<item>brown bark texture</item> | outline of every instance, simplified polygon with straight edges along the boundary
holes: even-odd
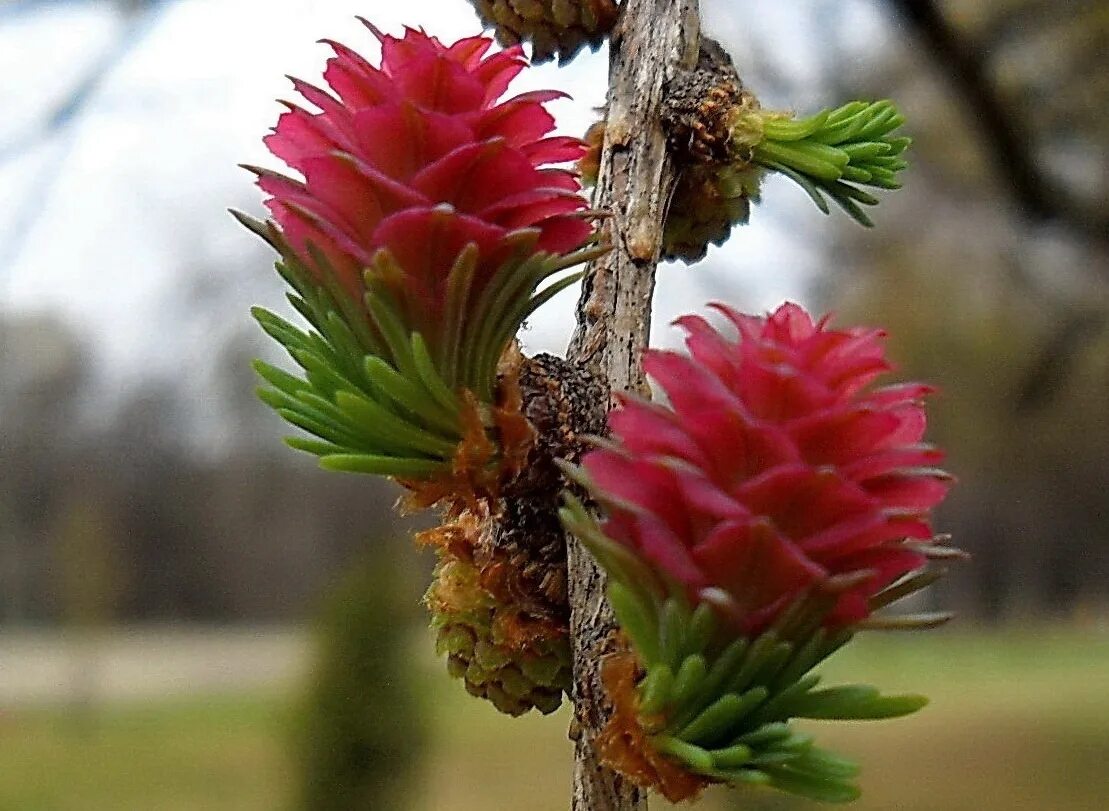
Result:
[[[623,391],[648,392],[640,358],[649,337],[654,276],[662,241],[663,221],[675,178],[660,117],[664,85],[678,69],[690,69],[696,64],[699,40],[698,0],[625,0],[611,39],[607,129],[593,205],[612,214],[604,229],[614,250],[593,264],[585,279],[577,310],[577,327],[569,348],[569,359],[585,365],[607,388],[609,395]],[[604,593],[606,579],[589,553],[575,539],[568,539],[568,570],[574,674],[575,715],[571,733],[575,742],[572,811],[646,811],[646,793],[601,764],[592,743],[611,712],[601,680],[601,659],[617,648],[616,625]]]

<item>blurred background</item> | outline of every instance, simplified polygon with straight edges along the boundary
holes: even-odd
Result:
[[[431,565],[406,540],[413,528],[389,511],[398,492],[373,479],[324,473],[279,443],[283,425],[254,399],[251,357],[277,358],[247,315],[252,303],[281,309],[283,290],[267,250],[226,215],[229,205],[260,215],[260,196],[237,162],[272,164],[259,140],[276,119],[288,72],[316,81],[326,53],[314,40],[333,36],[373,56],[375,43],[352,18],[363,13],[388,32],[418,24],[447,40],[474,32],[478,23],[464,0],[41,0],[0,0],[0,634],[0,809],[7,811],[169,809],[532,809],[565,809],[569,783],[568,713],[511,721],[492,712],[444,676],[418,603]],[[920,637],[868,637],[829,665],[830,675],[931,694],[930,708],[900,723],[823,731],[824,739],[864,762],[862,810],[1104,809],[1109,785],[1109,157],[1109,3],[1102,0],[703,0],[706,32],[724,43],[763,104],[807,112],[854,98],[896,98],[915,138],[905,190],[886,196],[868,232],[838,213],[823,218],[796,187],[771,179],[749,224],[696,268],[662,267],[654,331],[658,344],[675,342],[668,321],[715,298],[758,312],[789,298],[848,322],[887,326],[901,373],[937,384],[932,433],[960,481],[936,522],[975,558],[927,599],[960,612],[955,627]],[[575,96],[556,109],[565,132],[582,134],[603,99],[604,52],[527,73],[523,88],[558,86]],[[570,336],[575,290],[549,304],[523,336],[528,351],[561,351]],[[706,810],[801,811],[814,805],[771,795],[710,792]]]

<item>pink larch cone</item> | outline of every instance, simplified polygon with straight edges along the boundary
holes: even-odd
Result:
[[[614,445],[592,452],[583,465],[609,510],[603,534],[629,550],[670,583],[680,586],[694,605],[706,599],[744,634],[761,630],[806,589],[841,574],[870,573],[841,595],[825,620],[830,627],[851,624],[869,615],[868,598],[896,579],[923,566],[925,559],[911,541],[932,538],[928,512],[945,496],[950,478],[937,468],[942,452],[922,442],[926,421],[921,401],[930,388],[912,383],[870,389],[873,380],[888,370],[879,329],[830,329],[826,319],[816,322],[798,305],[786,304],[766,318],[742,315],[724,305],[715,306],[740,333],[730,340],[697,315],[680,318],[691,356],[651,350],[644,360],[646,370],[668,396],[669,407],[629,397],[609,416]]]
[[[434,359],[457,335],[448,334],[451,296],[465,298],[459,306],[469,313],[498,291],[490,288],[506,281],[497,274],[506,263],[537,252],[560,256],[581,247],[592,231],[575,173],[549,165],[577,160],[585,150],[579,139],[550,135],[556,123],[543,104],[565,95],[558,91],[534,91],[501,100],[511,81],[527,66],[519,46],[488,53],[493,40],[478,35],[447,45],[421,31],[406,29],[403,38],[392,37],[365,23],[381,44],[381,66],[376,67],[348,47],[334,42],[324,75],[331,92],[294,78],[294,87],[318,112],[290,103],[265,144],[301,178],[256,168],[259,186],[270,196],[266,202],[287,244],[313,274],[334,277],[352,297],[360,302],[367,288],[366,269],[408,330],[421,333]],[[477,251],[463,291],[450,289],[450,272],[468,244]],[[376,260],[384,249],[392,261],[384,266]]]

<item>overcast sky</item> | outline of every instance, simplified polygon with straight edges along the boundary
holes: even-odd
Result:
[[[279,307],[283,290],[265,251],[225,213],[230,205],[261,214],[260,196],[238,162],[278,164],[263,151],[260,139],[280,113],[275,98],[291,96],[285,73],[318,82],[328,50],[315,42],[323,36],[338,39],[376,59],[376,43],[353,17],[362,13],[386,31],[399,33],[403,24],[419,26],[447,41],[476,32],[477,20],[463,0],[328,0],[180,0],[162,3],[142,28],[125,37],[128,22],[107,3],[53,1],[19,13],[20,2],[0,9],[0,166],[0,308],[59,311],[95,352],[104,386],[119,393],[148,372],[203,379],[213,346],[247,328],[247,307],[254,302]],[[789,297],[801,297],[835,223],[806,211],[806,237],[797,238],[794,214],[809,206],[798,188],[774,182],[748,226],[700,267],[670,266],[661,270],[654,324],[658,340],[668,340],[670,319],[721,296],[750,309],[766,309]],[[592,109],[604,101],[606,55],[580,55],[569,68],[541,67],[526,72],[512,90],[557,86],[574,98],[554,105],[563,131],[580,135],[594,117]],[[529,351],[561,351],[569,337],[576,290],[561,295],[535,318],[524,338]],[[724,0],[706,3],[706,26],[727,38],[739,31]],[[98,63],[112,65],[81,106],[71,111],[61,107]],[[779,60],[801,80],[812,68],[801,46]],[[765,38],[797,22],[765,3]],[[53,117],[62,123],[51,130],[43,125]]]

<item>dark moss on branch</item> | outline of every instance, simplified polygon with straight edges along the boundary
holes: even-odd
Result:
[[[557,513],[566,484],[555,460],[578,461],[589,448],[588,437],[604,434],[607,392],[598,380],[581,366],[546,353],[524,360],[519,379],[524,413],[537,434],[526,464],[517,477],[505,485],[495,515],[493,532],[483,534],[483,543],[475,552],[475,561],[490,573],[486,588],[503,593],[535,615],[568,623],[565,539]]]

